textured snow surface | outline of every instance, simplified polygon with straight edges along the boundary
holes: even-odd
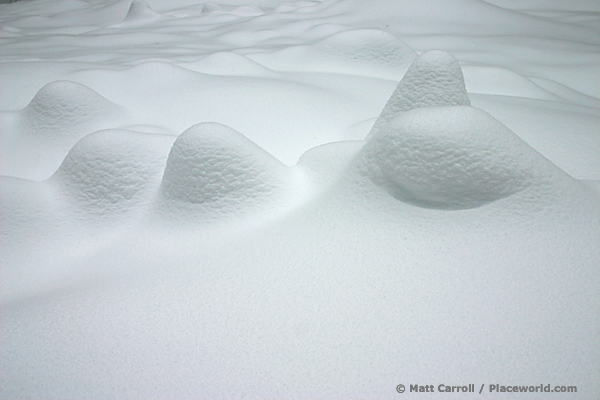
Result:
[[[424,399],[428,394],[410,392],[410,385],[475,385],[476,397],[505,399],[538,398],[599,399],[600,393],[600,11],[597,1],[428,0],[423,2],[346,0],[291,1],[264,0],[201,2],[194,0],[26,0],[0,6],[0,399],[39,399]],[[490,384],[576,386],[577,393],[490,393]],[[457,400],[471,395],[453,392],[430,394]]]
[[[22,110],[15,113],[5,113],[1,153],[2,157],[1,171],[3,175],[11,175],[36,180],[45,179],[53,173],[71,147],[80,139],[112,122],[118,121],[123,110],[88,87],[74,82],[66,81],[55,81],[42,87],[27,106]]]
[[[528,189],[539,191],[539,201],[544,202],[544,193],[555,191],[552,187],[558,177],[574,181],[500,123],[484,112],[470,106],[449,107],[418,108],[398,116],[382,127],[366,144],[357,158],[357,168],[375,182],[384,187],[396,198],[422,207],[446,209],[464,209],[478,207]]]
[[[193,213],[193,209],[197,208],[199,214],[209,214],[204,217],[209,219],[211,214],[220,215],[233,212],[238,213],[249,207],[255,208],[278,195],[291,180],[289,168],[235,130],[217,123],[203,123],[192,127],[181,134],[171,148],[161,185],[161,199],[163,211],[176,212],[183,208]],[[189,219],[191,215],[184,215]]]
[[[398,85],[376,121],[369,135],[371,135],[378,131],[399,113],[417,108],[425,107],[467,105],[471,104],[466,91],[462,71],[456,59],[449,53],[437,50],[431,50],[421,55],[415,60]]]

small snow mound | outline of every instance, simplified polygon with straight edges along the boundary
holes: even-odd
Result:
[[[413,62],[393,93],[372,128],[370,136],[378,130],[401,112],[403,112],[422,107],[433,107],[463,105],[471,105],[467,94],[462,70],[457,60],[448,52],[440,50],[432,50],[422,54]]]
[[[375,29],[359,29],[336,33],[314,44],[296,46],[271,53],[256,53],[247,56],[273,70],[304,71],[370,76],[388,79],[398,79],[415,58],[417,54],[403,42],[391,34]],[[337,29],[337,27],[325,27],[325,30]]]
[[[469,106],[421,108],[402,113],[380,129],[365,145],[355,160],[359,173],[370,177],[373,182],[384,188],[397,199],[420,207],[440,209],[466,209],[478,207],[509,196],[533,186],[548,185],[561,171],[524,142],[506,127],[485,112]]]
[[[131,23],[132,22],[136,23],[139,22],[148,22],[162,18],[160,14],[152,10],[148,4],[143,0],[133,0],[130,7],[128,12],[123,22]]]
[[[181,134],[174,143],[169,156],[162,180],[161,193],[169,209],[180,207],[193,213],[223,214],[236,213],[247,207],[252,207],[262,203],[279,191],[288,181],[289,168],[240,133],[227,126],[216,123],[201,123],[190,128]]]
[[[373,29],[361,29],[359,30],[353,30],[337,33],[315,44],[315,48],[319,51],[329,56],[333,57],[362,62],[397,66],[410,62],[414,57],[414,51],[401,41],[394,36],[381,30]]]
[[[105,214],[124,211],[141,202],[150,187],[158,187],[165,164],[169,148],[174,140],[173,136],[143,133],[124,130],[105,130],[90,134],[82,139],[72,148],[59,168],[51,179],[58,182],[65,190],[68,198],[74,200],[84,211],[99,214]]]
[[[82,127],[90,122],[110,116],[119,111],[119,107],[88,87],[71,81],[56,81],[48,84],[38,91],[32,100],[23,111],[24,129],[30,133],[38,136],[47,135],[54,135],[58,132],[63,132],[70,127]]]

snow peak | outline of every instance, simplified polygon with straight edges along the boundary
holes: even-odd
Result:
[[[438,393],[439,392],[475,392],[474,384],[471,384],[463,386],[448,386],[444,384],[439,384],[437,388]],[[414,384],[409,386],[410,392],[435,392],[434,385],[420,385]]]

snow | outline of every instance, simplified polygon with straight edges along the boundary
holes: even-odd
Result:
[[[239,213],[252,207],[257,208],[282,192],[292,179],[289,168],[240,133],[224,125],[216,123],[204,123],[193,126],[179,135],[171,148],[162,180],[160,189],[162,208],[176,213],[185,207],[192,214],[197,211],[204,218],[218,217],[224,214]],[[185,214],[186,219],[192,219],[193,215]]]
[[[396,399],[430,398],[410,391],[409,385],[475,385],[478,397],[507,399],[559,397],[591,400],[600,397],[600,246],[600,34],[598,2],[442,0],[407,2],[348,0],[283,1],[279,0],[171,0],[24,0],[0,6],[0,397],[9,399],[200,398]],[[577,393],[490,393],[490,384],[577,386]],[[445,399],[465,398],[462,393],[443,393]]]
[[[505,127],[483,111],[467,106],[447,107],[417,108],[398,116],[385,125],[366,143],[356,161],[357,168],[375,182],[384,187],[396,198],[422,207],[444,209],[465,209],[478,207],[534,187],[539,187],[538,201],[544,201],[543,193],[548,192],[561,171]],[[562,178],[571,181],[570,177],[566,176]]]
[[[332,72],[344,74],[373,76],[391,79],[401,75],[406,66],[416,57],[416,53],[405,44],[393,36],[380,30],[372,29],[362,29],[336,33],[314,44],[289,47],[283,50],[267,54],[261,53],[248,55],[254,60],[272,69],[280,71],[300,71]],[[310,35],[312,30],[326,31],[330,28],[319,27],[315,28],[311,27],[306,33]],[[339,27],[332,27],[337,31]]]
[[[165,167],[165,150],[169,148],[173,141],[170,136],[121,130],[102,130],[86,136],[72,148],[57,171],[51,179],[57,182],[65,192],[65,197],[74,201],[83,212],[94,213],[104,216],[121,212],[139,207],[144,197],[149,197],[146,193],[157,187]]]
[[[424,107],[467,105],[471,104],[466,91],[462,70],[456,59],[448,52],[432,50],[421,54],[412,64],[392,94],[368,135],[372,135],[377,132],[392,119],[401,112]]]
[[[80,139],[93,132],[102,128],[107,119],[118,119],[124,112],[120,107],[106,99],[88,87],[74,82],[66,81],[55,81],[41,88],[27,106],[19,112],[7,114],[3,128],[4,133],[2,153],[3,162],[1,171],[3,175],[12,175],[39,181],[50,176],[56,169],[70,148]]]

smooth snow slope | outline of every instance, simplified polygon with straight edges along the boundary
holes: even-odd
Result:
[[[280,399],[405,398],[542,398],[597,399],[600,395],[600,72],[600,10],[596,2],[523,1],[429,0],[425,2],[337,0],[283,2],[278,0],[199,2],[195,0],[31,0],[0,6],[0,397],[9,399],[220,398]],[[577,393],[490,393],[489,384],[577,386]],[[482,394],[411,393],[408,385],[445,385],[485,385]]]

